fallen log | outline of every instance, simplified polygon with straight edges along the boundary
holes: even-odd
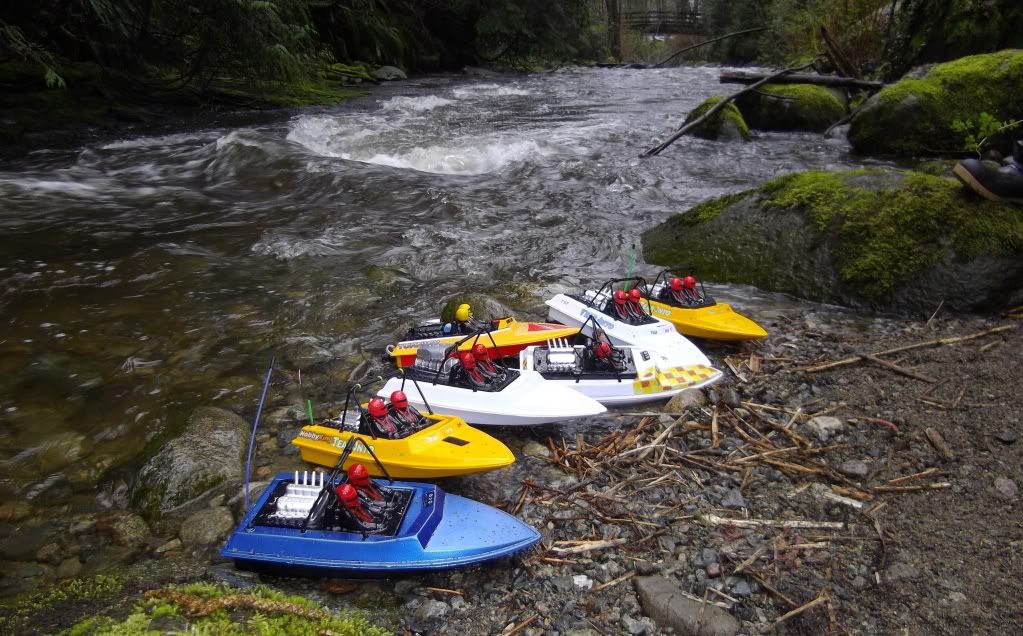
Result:
[[[791,73],[782,77],[772,79],[771,84],[810,84],[827,87],[838,88],[850,88],[871,91],[879,91],[886,85],[881,82],[858,79],[853,77],[845,77],[804,73]],[[768,76],[764,74],[746,71],[723,71],[719,77],[719,83],[753,84]]]

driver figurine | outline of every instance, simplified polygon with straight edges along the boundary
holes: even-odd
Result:
[[[476,343],[472,349],[472,353],[476,360],[477,366],[486,379],[491,380],[505,376],[504,372],[495,365],[490,359],[489,351],[486,346],[481,343]]]
[[[459,357],[460,359],[462,372],[471,388],[481,388],[485,386],[486,380],[477,365],[475,357],[471,351],[462,351]]]
[[[645,314],[641,303],[642,295],[638,287],[633,287],[628,294],[629,301],[627,306],[627,310],[630,315],[632,320],[634,323],[642,320]]]
[[[368,403],[367,409],[370,419],[380,435],[389,439],[395,439],[399,438],[401,433],[389,414],[387,406],[383,399],[374,396]]]
[[[406,394],[401,390],[392,392],[390,399],[393,409],[393,420],[398,426],[399,430],[411,432],[416,430],[421,419],[421,416],[417,410],[409,404]]]
[[[486,323],[475,319],[472,312],[470,305],[466,303],[459,304],[455,311],[455,321],[457,332],[463,334],[475,333],[486,328]]]
[[[613,317],[621,321],[627,322],[630,320],[630,316],[627,305],[627,294],[622,290],[615,290],[613,294],[613,298],[612,313]]]

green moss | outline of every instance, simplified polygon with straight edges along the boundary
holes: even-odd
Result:
[[[109,636],[163,634],[179,634],[221,636],[244,636],[252,634],[263,636],[318,636],[325,634],[340,636],[385,636],[388,631],[370,624],[362,612],[346,611],[334,613],[316,602],[298,595],[289,595],[265,586],[238,590],[222,584],[200,583],[186,586],[166,588],[138,603],[125,618],[119,620],[104,616],[89,616],[65,632],[65,636]],[[159,592],[168,592],[169,596],[160,596]],[[217,607],[221,601],[226,607]],[[187,603],[185,608],[178,603]]]
[[[964,140],[963,134],[952,129],[955,120],[975,121],[981,113],[988,113],[1000,121],[1023,118],[1023,100],[1018,99],[1023,87],[1023,51],[1008,50],[990,54],[970,56],[935,66],[922,78],[904,79],[880,91],[853,121],[849,133],[850,141],[859,152],[911,155],[950,153],[962,151]]]
[[[823,131],[846,115],[846,108],[842,101],[826,88],[812,85],[766,85],[757,91],[744,94],[737,99],[738,105],[750,126],[757,129],[786,131],[791,130]]]
[[[817,172],[798,173],[774,180],[761,188],[765,208],[779,210],[797,209],[806,213],[822,233],[833,233],[838,243],[836,254],[841,280],[869,299],[881,300],[899,284],[936,262],[951,249],[961,258],[972,258],[984,254],[1009,254],[1023,250],[1023,214],[1011,206],[994,204],[967,197],[958,182],[921,173],[905,173],[894,178],[888,186],[875,189],[860,187],[856,182],[859,175],[891,175],[881,171],[852,171],[841,173]]]
[[[692,130],[691,134],[705,139],[716,140],[722,135],[725,122],[730,123],[744,141],[748,141],[750,137],[750,132],[742,113],[734,102],[730,102],[713,116],[699,126]],[[713,96],[707,99],[687,115],[684,125],[689,123],[704,115],[708,110],[719,103],[724,98],[720,96]]]
[[[721,196],[704,202],[698,205],[679,217],[679,222],[684,226],[692,227],[715,219],[723,210],[736,201],[746,196],[747,192],[742,192]]]

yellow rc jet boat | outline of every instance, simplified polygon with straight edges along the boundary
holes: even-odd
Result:
[[[365,404],[349,410],[353,395],[362,385],[356,385],[350,390],[343,413],[337,418],[305,426],[291,442],[299,448],[304,461],[334,467],[351,441],[351,453],[345,458],[344,470],[353,464],[364,464],[375,476],[385,476],[379,467],[383,466],[390,477],[400,479],[430,479],[468,474],[496,469],[515,463],[514,455],[502,442],[469,425],[459,417],[418,411],[409,404],[403,390],[392,392],[389,403],[376,395]]]
[[[518,357],[519,352],[529,346],[543,344],[554,338],[570,338],[578,334],[580,328],[551,323],[520,322],[511,317],[501,318],[490,321],[483,321],[473,318],[469,305],[463,304],[456,309],[455,320],[449,323],[434,321],[411,328],[404,340],[387,348],[388,353],[399,368],[408,368],[414,363],[418,346],[427,343],[439,343],[446,346],[460,342],[459,351],[467,351],[479,344],[485,346],[491,359],[499,359],[505,357]],[[466,339],[465,335],[481,334],[478,339]]]
[[[705,292],[703,285],[690,275],[683,277],[671,276],[668,269],[658,275],[651,287],[641,289],[649,304],[651,314],[672,323],[679,332],[687,336],[724,341],[735,341],[759,339],[768,336],[767,331],[750,319],[734,311],[729,304],[717,302]]]

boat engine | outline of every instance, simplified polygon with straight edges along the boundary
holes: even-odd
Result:
[[[318,471],[309,472],[304,470],[301,475],[295,470],[294,481],[286,486],[286,492],[277,500],[276,511],[270,516],[282,520],[302,520],[306,518],[324,486],[325,480],[325,473]]]
[[[577,347],[569,344],[566,338],[555,338],[547,341],[547,349],[546,368],[542,371],[559,372],[574,372],[577,367]]]

